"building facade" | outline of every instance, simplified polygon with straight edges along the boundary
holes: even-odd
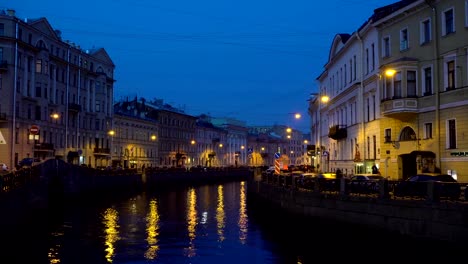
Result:
[[[468,0],[456,0],[432,1],[416,1],[400,6],[397,11],[391,6],[376,10],[373,25],[379,30],[381,70],[381,102],[382,119],[381,134],[384,140],[383,151],[389,174],[401,179],[405,179],[412,174],[423,172],[439,172],[451,174],[460,181],[468,181],[468,168],[465,164],[468,160],[468,139],[463,136],[468,124],[468,102],[467,98],[468,90],[468,52]]]
[[[364,25],[351,35],[338,34],[332,45],[330,57],[325,70],[319,77],[319,92],[310,101],[309,109],[312,119],[312,138],[317,147],[316,162],[324,164],[323,170],[338,168],[351,169],[353,173],[368,172],[371,165],[376,163],[382,175],[395,179],[405,179],[414,174],[424,172],[439,172],[451,174],[460,181],[467,181],[468,169],[466,165],[468,142],[463,136],[468,117],[464,114],[468,109],[467,90],[468,78],[468,1],[449,0],[445,1],[412,0],[399,2],[376,9]],[[318,98],[327,94],[331,100],[324,104]]]
[[[377,74],[379,66],[378,57],[378,33],[367,20],[354,34],[336,34],[330,49],[329,58],[324,70],[317,79],[319,90],[309,102],[312,120],[312,140],[317,149],[315,153],[315,167],[322,171],[335,171],[340,170],[346,175],[358,173],[370,173],[373,165],[379,166],[380,158],[380,139],[379,120],[380,114],[378,80]]]
[[[14,10],[0,11],[0,82],[0,121],[0,160],[10,165],[11,168],[15,167],[22,158],[31,157],[41,160],[56,157],[78,164],[85,163],[95,166],[107,164],[110,157],[110,138],[106,132],[112,127],[112,116],[114,73],[114,64],[104,49],[83,50],[72,42],[64,41],[59,30],[54,30],[45,18],[20,20],[15,14]]]

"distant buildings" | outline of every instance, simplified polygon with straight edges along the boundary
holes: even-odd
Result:
[[[406,179],[409,175],[424,172],[440,172],[451,174],[461,181],[468,181],[468,138],[463,137],[468,121],[468,102],[467,98],[468,86],[468,2],[456,0],[437,1],[412,0],[402,1],[376,9],[366,22],[353,34],[337,34],[331,46],[329,59],[322,74],[318,77],[319,91],[310,101],[309,111],[312,118],[312,138],[317,150],[315,163],[325,170],[340,170],[349,172],[370,172],[374,163],[378,164],[381,173],[394,179]],[[319,100],[322,95],[329,95],[330,101],[324,104]]]

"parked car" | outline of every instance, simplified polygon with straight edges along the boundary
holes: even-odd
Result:
[[[401,182],[395,186],[394,195],[399,196],[411,196],[426,197],[428,192],[427,187],[427,182],[436,182],[434,193],[439,197],[444,197],[456,200],[460,199],[461,191],[461,187],[459,183],[450,175],[446,174],[441,174],[427,173],[425,174],[419,174],[411,176],[406,180]]]
[[[366,194],[379,192],[380,182],[384,177],[378,174],[355,174],[350,178],[349,183],[349,190],[350,192]]]
[[[25,167],[29,167],[33,165],[35,161],[36,162],[37,162],[41,161],[37,158],[25,158],[21,160],[18,165],[19,165],[20,168]]]
[[[349,179],[352,181],[379,181],[382,179],[384,179],[384,177],[379,174],[355,174]]]

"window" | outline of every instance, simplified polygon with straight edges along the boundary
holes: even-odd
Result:
[[[451,61],[446,62],[446,74],[447,72],[446,79],[446,90],[451,90],[455,89],[455,61],[451,60]]]
[[[392,95],[392,78],[387,76],[385,78],[386,82],[385,80],[385,99],[391,99]]]
[[[1,62],[2,60],[3,62],[3,49],[4,48],[0,47],[0,64]]]
[[[376,137],[377,136],[373,135],[373,159],[376,160],[377,158],[377,142]]]
[[[400,51],[401,51],[405,50],[409,48],[408,41],[408,29],[404,29],[400,31]]]
[[[41,106],[35,106],[35,120],[41,120]]]
[[[367,114],[367,121],[370,121],[370,99],[368,98],[366,98],[366,102]]]
[[[373,120],[377,119],[376,118],[376,97],[374,94],[372,98],[373,98]]]
[[[366,61],[366,74],[368,74],[370,70],[369,57],[369,50],[367,47],[365,51],[366,55],[365,53],[366,59],[365,57]]]
[[[432,20],[428,19],[423,21],[420,23],[420,43],[423,44],[429,43],[431,40],[431,21]]]
[[[424,126],[424,138],[427,139],[431,139],[432,137],[432,123],[425,123]]]
[[[402,77],[401,71],[397,72],[396,71],[394,78],[394,92],[393,99],[401,98],[402,94],[401,79],[401,75]]]
[[[372,58],[371,59],[372,63],[372,67],[371,70],[373,71],[375,68],[375,46],[373,42],[371,45],[371,54]]]
[[[444,36],[455,32],[454,23],[454,13],[453,9],[449,9],[445,11],[444,11],[442,15],[442,35]]]
[[[465,13],[464,11],[465,15],[465,27],[468,27],[468,0],[465,0]]]
[[[386,36],[388,37],[384,37],[382,43],[383,43],[382,50],[382,56],[385,57],[389,57],[390,55],[390,37]]]
[[[36,86],[35,97],[39,97],[37,98],[41,97],[41,91],[42,87],[40,82],[36,82]]]
[[[100,101],[98,100],[96,100],[95,105],[95,112],[100,112]]]
[[[344,85],[348,84],[347,83],[347,66],[345,63],[344,68]]]
[[[391,131],[391,129],[389,128],[387,129],[385,129],[385,141],[383,142],[388,143],[392,142]]]
[[[0,23],[0,36],[4,36],[5,32],[4,31],[4,24],[2,23]]]
[[[407,97],[416,97],[416,71],[407,71]]]
[[[37,59],[36,62],[36,67],[35,69],[36,73],[42,73],[42,61],[41,59]]]
[[[353,76],[353,80],[356,80],[356,78],[357,64],[356,55],[354,55],[353,58],[353,66],[354,64],[353,70],[354,68]]]
[[[423,69],[423,73],[424,77],[422,81],[423,81],[424,96],[431,95],[432,95],[432,69],[431,67],[427,67]]]
[[[3,80],[1,72],[0,74],[0,91],[2,89],[3,85]]]
[[[456,149],[456,121],[455,119],[451,119],[447,121],[447,148],[450,149]]]

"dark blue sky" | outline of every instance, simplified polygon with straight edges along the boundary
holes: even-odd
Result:
[[[394,0],[331,0],[323,1],[301,0],[201,0],[197,1],[183,0],[160,1],[156,0],[83,0],[79,1],[45,0],[4,0],[0,5],[1,9],[15,9],[19,18],[31,18],[46,17],[54,29],[62,30],[62,38],[75,43],[84,49],[95,47],[104,47],[116,64],[115,79],[115,99],[141,97],[149,99],[158,98],[193,115],[208,113],[216,117],[231,117],[244,121],[249,125],[265,125],[280,124],[289,125],[308,132],[310,122],[307,113],[307,100],[317,87],[316,80],[327,60],[331,42],[337,33],[352,33],[371,15],[374,9],[398,1]],[[302,112],[302,120],[294,120],[293,112]]]

